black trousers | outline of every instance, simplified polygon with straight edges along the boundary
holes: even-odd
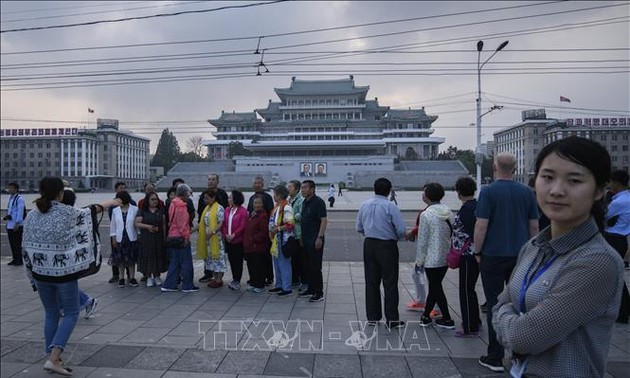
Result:
[[[366,298],[366,313],[368,321],[378,321],[382,318],[381,295],[380,287],[382,282],[384,290],[384,299],[385,317],[387,321],[399,321],[399,315],[398,309],[399,299],[398,287],[399,267],[399,252],[397,241],[389,240],[381,240],[367,237],[364,241],[363,251]]]
[[[480,312],[478,298],[475,289],[476,283],[479,276],[479,265],[473,255],[465,254],[460,258],[459,275],[459,294],[463,331],[466,333],[479,331],[480,317]]]
[[[307,281],[309,286],[308,290],[316,295],[323,295],[323,285],[322,266],[323,254],[324,242],[322,242],[322,249],[315,249],[314,245],[306,248],[308,257],[308,268]]]
[[[16,229],[7,229],[7,233],[12,254],[12,261],[16,264],[23,264],[22,249],[23,227],[20,227]]]
[[[225,243],[226,252],[228,256],[229,261],[232,273],[233,280],[240,282],[242,276],[243,270],[244,248],[242,243],[237,244]]]
[[[249,253],[244,255],[246,260],[250,278],[250,285],[256,288],[262,289],[265,285],[265,277],[266,273],[265,260],[265,255],[270,255],[267,253]]]
[[[300,245],[295,255],[291,257],[292,273],[292,284],[307,284],[307,280],[305,276],[308,269],[308,259],[305,252],[304,248]]]
[[[443,289],[442,282],[449,267],[445,266],[446,267],[431,268],[425,267],[425,271],[428,279],[428,293],[424,312],[423,316],[430,317],[430,313],[434,308],[436,303],[438,304],[442,313],[442,319],[447,320],[451,319],[446,296]]]
[[[274,276],[273,263],[271,254],[270,254],[268,250],[264,255],[264,260],[265,278],[268,284],[269,283],[273,283],[274,281]]]
[[[606,240],[620,255],[623,260],[627,251],[628,246],[626,237],[622,235],[610,233],[605,233],[604,236]],[[624,281],[621,296],[621,300],[620,307],[618,315],[617,322],[627,323],[630,313],[630,296],[628,291],[627,286]]]

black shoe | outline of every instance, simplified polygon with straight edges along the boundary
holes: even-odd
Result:
[[[420,320],[420,326],[425,327],[426,327],[432,324],[432,319],[429,317],[422,316]]]
[[[137,287],[138,285],[137,279],[133,278],[129,280],[129,284],[133,287]]]
[[[319,294],[316,294],[310,297],[309,302],[319,302],[324,300],[324,299],[323,295]]]
[[[309,298],[313,296],[314,294],[313,292],[308,290],[305,290],[298,293],[298,297],[304,298],[308,297]]]
[[[482,356],[478,361],[479,364],[495,372],[504,372],[504,368],[501,359],[488,356]]]
[[[288,296],[292,294],[292,290],[287,291],[283,290],[282,290],[276,294],[280,297],[283,297]]]
[[[15,261],[11,261],[6,265],[12,265],[10,266],[16,265]]]
[[[394,329],[401,328],[405,326],[405,322],[403,321],[388,321],[386,324],[387,327],[390,331]]]
[[[113,276],[109,279],[108,283],[115,283],[119,281],[119,277],[117,276]]]
[[[455,325],[454,321],[450,319],[446,320],[443,318],[442,318],[435,321],[435,324],[439,327],[447,329],[455,329]]]
[[[268,292],[273,293],[277,293],[282,291],[282,289],[277,287],[276,288],[270,289],[269,288]]]
[[[487,306],[487,302],[485,303],[480,306],[482,314],[483,313],[487,313],[488,309]]]
[[[204,275],[203,277],[199,279],[199,282],[210,282],[208,281],[212,280],[212,276],[210,275]]]
[[[118,283],[118,287],[120,288],[124,288],[125,286],[125,281],[124,279],[120,279]]]
[[[267,279],[265,282],[265,286],[268,286],[273,285],[274,282],[273,279]]]

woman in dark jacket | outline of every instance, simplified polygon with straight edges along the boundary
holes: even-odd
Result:
[[[261,197],[256,196],[253,201],[253,211],[249,218],[243,234],[243,241],[244,253],[250,277],[250,286],[247,290],[256,293],[260,293],[264,291],[265,279],[266,271],[265,258],[269,251],[270,242],[268,225],[269,217],[263,206],[263,201]]]

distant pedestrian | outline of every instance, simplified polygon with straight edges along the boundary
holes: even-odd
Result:
[[[488,344],[487,354],[479,358],[479,364],[495,372],[504,372],[502,361],[504,354],[504,347],[498,343],[491,321],[492,317],[492,309],[509,278],[516,263],[520,249],[529,239],[538,233],[538,206],[531,189],[524,185],[513,180],[513,174],[516,168],[516,159],[514,155],[507,153],[500,153],[495,158],[493,166],[496,181],[481,190],[478,199],[474,237],[475,253],[477,260],[480,264],[480,270],[484,292],[487,303]]]
[[[332,208],[334,207],[335,199],[335,189],[334,184],[331,184],[328,190],[328,199],[330,207]]]
[[[406,230],[403,217],[399,209],[391,204],[387,199],[391,189],[391,182],[385,178],[378,178],[374,184],[374,190],[375,196],[364,203],[359,210],[356,221],[356,231],[365,236],[363,247],[366,303],[366,312],[369,325],[374,326],[382,319],[381,294],[380,287],[382,282],[384,289],[384,301],[386,325],[389,330],[405,326],[404,322],[400,320],[398,311],[399,297],[398,291],[399,257],[398,240],[404,239]]]
[[[260,293],[264,292],[266,271],[265,256],[269,254],[269,246],[270,242],[268,224],[269,217],[267,212],[265,211],[262,198],[255,194],[252,201],[252,209],[243,236],[243,240],[244,254],[250,277],[248,291],[255,293]]]
[[[498,302],[492,309],[492,324],[501,347],[511,351],[512,372],[521,372],[516,376],[541,377],[604,377],[613,332],[626,332],[614,327],[624,281],[622,260],[616,251],[609,246],[602,235],[604,227],[604,187],[610,174],[611,163],[609,154],[602,145],[585,138],[569,137],[548,144],[540,152],[535,162],[537,200],[542,209],[551,221],[551,225],[526,243],[520,250],[516,267],[507,286],[498,297]]]
[[[338,196],[343,196],[342,185],[340,182],[338,185]]]
[[[311,180],[304,180],[301,186],[301,192],[304,199],[301,216],[302,244],[308,255],[309,265],[309,271],[307,275],[309,285],[308,289],[299,293],[299,297],[310,297],[309,302],[318,302],[324,300],[323,291],[322,263],[325,240],[325,234],[328,222],[325,202],[315,194],[315,183]]]
[[[7,189],[10,195],[8,203],[7,213],[3,219],[6,223],[7,233],[12,254],[12,260],[7,264],[10,265],[19,266],[23,265],[22,251],[23,223],[26,214],[24,198],[19,193],[19,184],[16,182],[12,182],[8,184]]]

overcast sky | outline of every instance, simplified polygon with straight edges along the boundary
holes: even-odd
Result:
[[[492,133],[521,121],[521,110],[546,107],[548,117],[561,118],[630,117],[630,2],[429,2],[359,1],[337,2],[282,2],[271,4],[250,2],[24,1],[1,1],[1,128],[95,127],[96,118],[119,118],[121,127],[152,139],[151,152],[155,150],[162,129],[169,126],[184,151],[190,136],[211,138],[208,120],[220,117],[221,110],[243,112],[265,107],[269,100],[278,101],[273,88],[289,87],[292,75],[304,80],[345,78],[352,74],[357,85],[370,85],[369,98],[377,97],[381,105],[394,108],[425,107],[428,114],[437,115],[433,135],[447,138],[440,150],[452,145],[467,149],[475,147],[475,102],[477,87],[477,40],[486,42],[481,57],[483,63],[500,43],[509,39],[509,45],[490,60],[482,70],[482,113],[494,105],[504,107],[483,117],[483,141],[492,139]],[[49,27],[89,22],[249,5],[257,6],[61,28]],[[265,50],[261,77],[255,75],[262,56],[255,53],[260,35],[260,50]],[[560,95],[570,99],[570,103],[559,101]],[[47,29],[12,31],[37,27]]]

